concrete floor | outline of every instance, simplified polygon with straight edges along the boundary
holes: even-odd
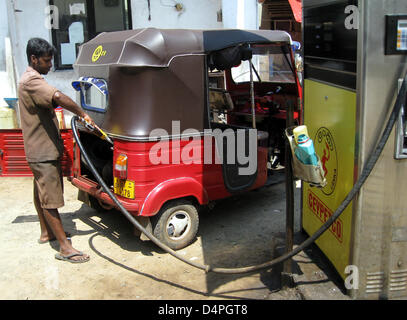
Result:
[[[60,210],[65,229],[71,233],[74,246],[90,255],[92,259],[88,263],[76,265],[56,260],[54,256],[58,249],[57,243],[38,245],[39,223],[32,202],[32,178],[10,178],[0,177],[0,201],[2,208],[0,219],[0,289],[0,299],[91,300],[119,299],[130,300],[282,300],[337,300],[350,299],[344,293],[343,284],[316,247],[311,247],[293,258],[293,288],[283,288],[281,281],[282,264],[270,269],[243,275],[223,275],[208,273],[192,268],[159,249],[154,244],[137,239],[129,222],[119,212],[98,213],[77,200],[77,191],[65,178],[65,207]],[[191,260],[218,267],[233,268],[253,265],[270,261],[284,252],[285,232],[285,182],[279,179],[262,189],[221,201],[209,212],[201,215],[197,241],[178,252]],[[300,188],[295,188],[295,245],[300,244],[305,238],[300,227]]]

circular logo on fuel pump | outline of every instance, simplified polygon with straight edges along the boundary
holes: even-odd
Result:
[[[316,152],[320,158],[325,177],[327,181],[327,185],[321,189],[324,194],[330,196],[334,191],[337,183],[338,177],[338,167],[337,152],[335,142],[333,136],[329,130],[325,127],[321,127],[317,132],[314,141],[314,147]]]

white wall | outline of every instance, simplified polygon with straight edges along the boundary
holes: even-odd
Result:
[[[5,71],[6,67],[5,58],[5,43],[4,39],[8,36],[8,23],[6,5],[6,0],[0,0],[0,71]]]
[[[223,28],[223,23],[217,21],[217,12],[221,10],[222,6],[222,0],[150,0],[151,8],[151,21],[148,20],[149,13],[147,0],[131,0],[132,12],[133,29],[151,27],[170,29],[173,28],[200,29],[218,29]],[[182,12],[177,12],[174,7],[176,3],[181,3],[185,8]]]
[[[9,17],[10,34],[13,46],[13,50],[17,71],[18,78],[24,71],[27,65],[26,50],[26,45],[29,39],[33,37],[38,37],[43,38],[48,41],[50,41],[50,31],[46,28],[44,23],[45,19],[45,7],[49,1],[46,0],[10,0],[12,1],[7,1]]]
[[[229,29],[233,29],[235,28],[240,29],[255,30],[259,29],[258,14],[258,9],[259,5],[257,0],[222,0],[223,22],[224,28]]]
[[[26,54],[26,46],[29,39],[35,37],[40,37],[52,43],[51,30],[47,29],[45,24],[46,18],[45,10],[49,2],[48,0],[10,0],[7,1],[10,32],[10,36],[12,40],[14,57],[16,66],[17,82],[28,65]],[[70,84],[75,78],[74,71],[52,71],[44,78],[51,84],[72,98],[75,99],[75,93]]]

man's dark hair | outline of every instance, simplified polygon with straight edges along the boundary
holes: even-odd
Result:
[[[38,58],[42,57],[43,56],[55,55],[56,51],[55,47],[45,40],[40,38],[32,38],[28,41],[26,50],[27,58],[29,65],[31,62],[30,58],[32,54],[33,55]]]

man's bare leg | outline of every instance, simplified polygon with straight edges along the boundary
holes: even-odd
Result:
[[[71,243],[66,236],[65,232],[62,225],[61,219],[59,213],[57,209],[48,209],[42,208],[45,219],[46,222],[52,231],[58,241],[60,245],[60,254],[63,256],[67,256],[73,254],[79,254],[80,252],[72,247]],[[71,260],[80,261],[89,259],[89,256],[85,254],[76,256],[70,258]]]
[[[37,190],[37,186],[34,182],[34,203],[37,214],[39,219],[40,225],[41,234],[39,240],[44,242],[49,241],[55,239],[55,235],[53,234],[52,230],[48,225],[45,219],[45,217],[40,202]]]

